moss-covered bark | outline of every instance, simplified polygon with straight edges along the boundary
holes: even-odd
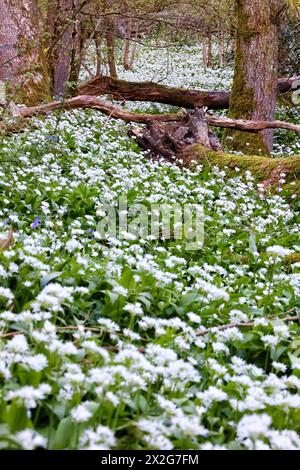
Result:
[[[260,120],[273,121],[276,100],[278,67],[278,53],[280,18],[280,13],[284,4],[284,0],[236,0],[237,32],[234,78],[229,109],[229,117],[237,119]],[[273,130],[267,130],[255,135],[238,131],[226,131],[225,136],[226,147],[249,154],[267,154],[272,150],[273,142]]]
[[[300,265],[300,253],[291,253],[293,254],[289,255],[285,258],[285,262],[287,265],[291,265],[297,263],[299,263]]]
[[[242,173],[249,170],[258,182],[262,182],[266,187],[278,184],[282,174],[285,173],[285,187],[289,188],[296,193],[300,180],[300,156],[295,156],[283,158],[276,158],[257,156],[242,156],[221,152],[216,152],[208,149],[200,145],[194,145],[187,148],[183,156],[184,163],[189,166],[195,162],[201,162],[204,166],[209,167],[217,166],[226,169],[229,176],[237,176],[236,168],[240,169]]]

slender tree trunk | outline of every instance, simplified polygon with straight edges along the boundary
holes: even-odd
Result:
[[[212,67],[212,38],[210,33],[208,33],[207,40],[207,67]]]
[[[284,5],[284,0],[236,0],[237,27],[234,78],[229,111],[229,117],[238,119],[261,120],[273,120],[275,108],[277,89],[279,28],[280,24],[280,14]],[[273,149],[273,130],[267,130],[254,135],[242,133],[235,131],[226,133],[226,145],[232,149],[251,154],[267,154]]]
[[[115,36],[113,28],[113,24],[109,21],[108,29],[106,33],[106,38],[108,54],[108,58],[109,72],[111,77],[116,78],[117,78],[117,69],[116,65],[115,48]]]
[[[206,71],[207,68],[207,51],[205,42],[203,39],[202,46],[202,58],[203,66]]]
[[[130,68],[130,62],[129,58],[130,48],[130,40],[126,38],[124,48],[124,52],[123,65],[125,70],[129,70]]]
[[[219,53],[219,67],[221,67],[221,69],[224,65],[225,53],[225,35],[223,27],[222,22],[220,22],[219,31],[218,45]]]
[[[80,17],[77,13],[79,3],[78,0],[50,0],[48,8],[48,12],[47,27],[50,38],[48,50],[48,58],[50,66],[52,82],[52,91],[54,96],[66,96],[68,89],[68,82],[76,82],[78,78],[80,63],[81,37],[80,24]]]
[[[138,43],[136,42],[134,42],[131,52],[131,56],[129,62],[129,70],[133,70],[134,63],[135,59],[138,46]]]
[[[132,18],[129,18],[127,22],[126,32],[126,36],[124,48],[124,54],[123,63],[125,71],[130,69],[130,57],[129,59],[130,53],[130,41],[132,33],[132,28],[133,24],[132,22]]]
[[[96,53],[96,75],[98,76],[102,76],[103,74],[103,68],[104,62],[102,54],[102,46],[101,48],[102,43],[102,39],[99,33],[95,32],[95,38],[94,36],[95,41]]]
[[[70,68],[69,81],[72,85],[71,86],[71,95],[77,90],[78,81],[80,70],[82,54],[81,53],[83,49],[85,40],[81,25],[81,20],[80,15],[76,14],[74,16],[74,22],[72,36],[72,48]]]
[[[0,9],[2,16],[2,20],[0,24],[0,81],[6,82],[8,86],[8,90],[14,95],[13,99],[18,100],[26,104],[33,104],[42,101],[49,96],[49,85],[47,64],[45,58],[42,45],[41,30],[40,20],[41,16],[35,0],[0,0]]]

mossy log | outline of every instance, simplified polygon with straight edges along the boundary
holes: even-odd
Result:
[[[198,90],[176,88],[150,82],[130,82],[105,76],[97,76],[82,85],[79,89],[79,93],[83,95],[98,96],[108,94],[115,99],[123,101],[141,101],[154,102],[192,109],[199,107],[206,107],[210,109],[227,109],[229,106],[230,92],[218,91],[211,92]],[[277,90],[278,94],[288,92],[295,81],[300,79],[300,77],[292,77],[278,80],[278,86]]]
[[[211,167],[218,166],[219,168],[226,169],[229,176],[237,176],[236,167],[242,172],[250,171],[256,181],[262,183],[266,188],[274,185],[278,185],[281,179],[283,174],[285,174],[284,178],[286,187],[294,188],[294,192],[299,194],[300,184],[300,156],[295,156],[283,158],[276,158],[257,156],[242,156],[226,153],[220,151],[216,152],[201,145],[194,145],[186,148],[182,156],[183,161],[185,166],[193,166],[195,162],[203,164],[206,167]]]

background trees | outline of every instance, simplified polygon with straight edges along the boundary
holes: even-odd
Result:
[[[0,5],[7,18],[7,22],[0,25],[0,79],[9,82],[14,98],[26,104],[35,104],[53,97],[67,98],[77,90],[80,69],[85,68],[91,76],[109,75],[114,81],[118,76],[118,67],[133,68],[136,50],[140,43],[146,42],[151,47],[168,47],[175,44],[189,44],[196,41],[199,46],[199,57],[205,67],[224,66],[235,58],[233,85],[230,101],[229,117],[239,119],[267,121],[273,120],[278,86],[278,69],[290,73],[296,69],[294,48],[288,40],[295,37],[290,31],[296,31],[298,26],[295,6],[287,17],[287,0],[221,0],[190,0],[186,2],[179,0],[125,0],[52,0],[48,2],[44,0],[12,0],[0,0]],[[226,132],[226,146],[245,153],[270,153],[273,143],[273,131],[269,129],[256,134],[230,130]],[[97,61],[94,71],[87,66],[85,59],[94,44]],[[216,99],[222,98],[220,108],[227,107],[229,94],[223,96],[216,94]],[[124,90],[125,84],[109,81],[110,87],[117,86]],[[137,96],[140,88],[135,84],[136,88],[130,96]]]

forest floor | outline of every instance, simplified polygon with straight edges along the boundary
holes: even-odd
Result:
[[[299,425],[300,421],[300,333],[298,320],[300,312],[300,225],[299,200],[279,186],[277,191],[263,193],[249,172],[242,177],[237,167],[235,177],[215,167],[205,169],[199,164],[189,169],[166,162],[150,160],[127,135],[130,126],[91,111],[60,112],[44,119],[36,119],[37,129],[1,139],[0,148],[0,239],[14,229],[14,242],[0,253],[0,448],[103,449],[300,449]],[[129,210],[135,203],[144,207],[197,204],[204,207],[204,245],[192,251],[184,240],[156,239],[152,236],[136,237],[130,232],[104,240],[99,232],[99,223],[103,217],[103,203],[117,208],[120,197],[127,199]],[[200,57],[190,48],[168,54],[164,50],[139,52],[134,72],[122,73],[126,79],[155,80],[169,84],[215,90],[230,88],[231,71],[218,69],[203,71]],[[275,154],[300,154],[300,145],[293,134],[279,131],[276,135]],[[280,108],[277,113],[286,120],[299,120],[299,108]],[[143,103],[143,108],[164,109]],[[136,103],[130,108],[141,109]]]

